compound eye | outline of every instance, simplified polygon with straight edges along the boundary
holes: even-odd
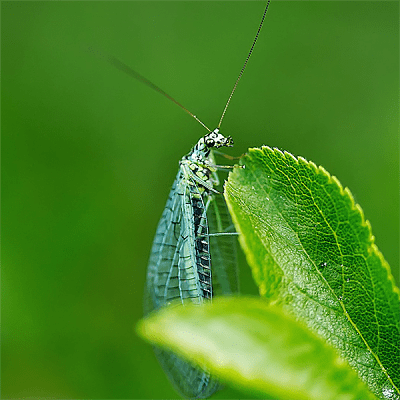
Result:
[[[216,142],[212,139],[208,138],[207,137],[206,142],[207,147],[214,147],[215,143]]]

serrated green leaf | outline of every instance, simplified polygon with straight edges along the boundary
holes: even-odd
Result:
[[[231,173],[225,188],[225,196],[244,250],[261,294],[273,301],[281,304],[314,331],[326,339],[337,348],[342,356],[357,370],[359,375],[368,385],[372,392],[382,399],[400,398],[400,319],[399,290],[395,285],[388,265],[374,243],[369,222],[365,220],[361,208],[355,204],[349,189],[343,189],[337,178],[329,175],[323,168],[305,160],[264,146],[262,149],[251,149],[241,162],[246,168],[237,168]]]
[[[137,330],[140,335],[153,343],[167,347],[205,368],[222,379],[231,383],[259,391],[269,397],[274,396],[281,399],[333,400],[370,399],[375,398],[361,381],[352,369],[325,340],[314,334],[291,316],[285,314],[281,308],[270,306],[262,298],[230,297],[221,297],[201,307],[192,304],[185,306],[172,306],[165,308],[143,320],[138,325]]]

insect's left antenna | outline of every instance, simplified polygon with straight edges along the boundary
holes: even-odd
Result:
[[[107,61],[108,61],[114,66],[120,70],[124,72],[130,76],[142,82],[151,88],[164,96],[175,103],[198,122],[206,129],[210,132],[212,131],[200,120],[192,113],[181,104],[156,85],[140,74],[124,63],[116,58],[112,56],[106,56]]]
[[[217,128],[220,128],[221,125],[227,109],[230,103],[232,97],[241,78],[246,67],[250,57],[252,53],[259,35],[265,18],[267,13],[270,2],[270,0],[268,0],[259,26],[251,47],[247,57],[238,77],[231,92],[220,119],[219,123]]]

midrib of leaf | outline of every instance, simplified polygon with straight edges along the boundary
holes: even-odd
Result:
[[[297,191],[292,179],[286,172],[279,168],[278,164],[273,160],[269,160],[273,166],[268,166],[270,174],[260,175],[260,171],[256,168],[262,168],[261,161],[257,160],[252,165],[252,159],[260,155],[254,151],[253,154],[245,159],[244,163],[247,167],[243,170],[236,170],[229,180],[226,187],[226,193],[227,201],[238,229],[243,225],[243,219],[248,218],[255,229],[255,233],[258,239],[270,257],[274,260],[275,264],[274,268],[279,267],[283,278],[280,281],[277,292],[271,294],[264,290],[263,294],[268,296],[283,304],[309,325],[312,329],[316,330],[336,345],[340,349],[342,353],[345,353],[345,346],[346,334],[342,331],[342,336],[336,335],[336,337],[332,335],[332,324],[344,327],[345,323],[338,316],[339,313],[335,306],[330,308],[322,301],[317,301],[318,304],[326,309],[337,312],[336,317],[336,321],[324,321],[323,326],[319,326],[304,310],[296,308],[296,305],[292,306],[290,299],[291,292],[290,283],[292,283],[302,295],[307,297],[308,300],[316,301],[307,290],[297,284],[295,280],[295,275],[290,276],[290,272],[291,266],[281,260],[282,256],[279,251],[273,250],[274,238],[266,237],[261,236],[266,232],[258,229],[261,221],[263,227],[268,227],[272,223],[265,218],[270,210],[270,205],[266,206],[266,211],[262,210],[264,214],[257,209],[258,204],[253,204],[246,196],[246,188],[257,186],[257,196],[263,196],[273,202],[274,210],[285,223],[286,227],[296,239],[301,248],[296,248],[296,254],[294,254],[291,261],[294,263],[298,262],[302,268],[301,258],[306,257],[309,263],[317,274],[320,282],[322,280],[333,297],[340,306],[342,316],[349,326],[346,330],[351,329],[359,335],[358,337],[364,345],[364,354],[359,354],[353,355],[345,354],[352,365],[359,368],[360,373],[377,395],[382,396],[382,387],[375,387],[378,376],[373,379],[368,379],[368,369],[376,371],[373,366],[367,366],[365,372],[361,362],[367,362],[368,356],[371,354],[378,364],[381,371],[392,386],[399,394],[399,390],[395,385],[386,368],[382,363],[378,354],[372,349],[367,340],[364,333],[359,329],[351,314],[342,300],[345,293],[345,289],[346,282],[344,269],[350,261],[346,261],[345,257],[352,258],[343,254],[342,249],[337,233],[323,211],[319,206],[310,187],[305,184],[304,180],[300,180],[302,188],[307,191],[320,216],[323,220],[334,238],[334,245],[340,256],[341,276],[341,298],[339,298],[333,287],[318,268],[316,260],[314,261],[304,245],[300,236],[301,229],[296,230],[292,228],[290,221],[284,216],[283,209],[279,210],[279,206],[283,205],[278,203],[271,194],[273,186],[273,180],[272,175],[282,173],[291,184],[295,200],[286,198],[285,200],[294,202],[288,205],[285,202],[284,206],[289,206],[295,207],[297,221],[300,221],[299,211],[300,209],[298,196],[302,196]],[[333,189],[328,185],[336,185],[342,197],[343,203],[337,204],[333,202],[335,207],[334,211],[339,221],[342,216],[336,206],[351,205],[348,209],[344,208],[346,217],[353,219],[356,217],[360,220],[362,229],[359,233],[361,237],[365,236],[365,229],[369,230],[364,244],[360,241],[360,250],[366,269],[368,273],[369,287],[364,287],[364,294],[372,291],[372,302],[374,311],[373,316],[377,329],[377,342],[381,341],[381,336],[379,321],[377,317],[378,310],[375,300],[378,296],[373,280],[377,276],[372,274],[371,270],[374,260],[367,260],[374,255],[381,261],[382,268],[388,269],[388,266],[374,244],[369,223],[364,220],[361,208],[354,204],[350,191],[343,189],[337,179],[333,178],[324,170],[302,159],[303,167],[306,165],[308,169],[306,172],[313,172],[315,175],[320,174],[324,174],[328,181],[322,188],[328,200],[332,200]],[[256,276],[261,266],[254,265],[255,256],[251,253],[253,248],[260,249],[257,245],[252,246],[246,238],[248,231],[245,231],[241,239],[248,257],[249,262],[252,266]],[[277,159],[283,159],[289,162],[293,160],[298,167],[299,161],[287,153],[283,154],[268,148],[262,148],[272,159],[274,155]],[[282,234],[280,236],[281,240],[285,244],[295,244]],[[394,314],[393,303],[388,299],[384,299],[391,312]],[[271,181],[269,185],[264,185],[260,178]],[[351,343],[355,353],[357,353],[356,343]],[[353,266],[358,269],[359,263],[355,257],[353,262],[358,262]],[[260,287],[265,287],[265,282],[259,282]],[[392,278],[389,273],[388,280],[393,282]],[[297,173],[301,173],[301,166],[299,166]],[[272,235],[281,234],[275,230]],[[307,182],[311,185],[318,180]],[[360,214],[358,217],[352,214],[356,212]],[[368,254],[364,254],[367,246]],[[336,338],[343,341],[338,343]],[[380,349],[379,344],[375,348]],[[371,340],[376,339],[373,335]],[[305,284],[302,279],[300,283]],[[352,279],[355,275],[350,275]],[[322,289],[317,294],[321,294]],[[332,269],[331,274],[335,271]],[[353,313],[358,310],[354,309]],[[247,211],[248,215],[244,215]],[[275,239],[279,239],[276,235]]]

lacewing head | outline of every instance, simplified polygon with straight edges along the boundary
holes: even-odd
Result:
[[[209,148],[231,147],[233,146],[233,140],[231,136],[226,137],[219,133],[219,129],[217,127],[215,130],[209,133],[204,136],[204,141],[205,145]]]

